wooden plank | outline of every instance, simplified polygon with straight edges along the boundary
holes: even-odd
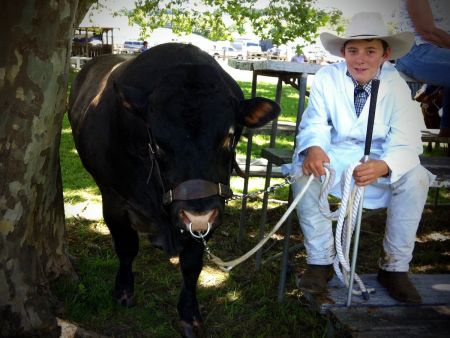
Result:
[[[425,129],[427,130],[422,130],[421,134],[422,136],[422,141],[425,142],[445,143],[448,144],[450,143],[450,137],[445,137],[439,136],[439,129]]]
[[[261,157],[265,158],[273,163],[278,166],[292,162],[293,151],[292,149],[272,148],[263,148],[261,152]]]
[[[423,302],[421,305],[435,306],[446,305],[450,305],[450,274],[442,274],[438,275],[430,274],[410,274],[411,281],[415,286],[422,298]],[[303,292],[305,298],[309,301],[310,307],[320,313],[325,314],[329,309],[346,307],[347,297],[347,290],[336,276],[329,282],[329,293],[318,295],[307,292]],[[380,285],[376,278],[376,274],[367,274],[360,276],[364,283],[367,289],[375,289],[375,293],[370,295],[370,300],[365,300],[360,296],[356,295],[352,296],[352,306],[361,307],[390,307],[404,304],[390,297],[385,288]]]
[[[428,156],[430,157],[421,156],[420,158],[421,164],[436,176],[436,178],[431,187],[438,188],[444,187],[445,188],[450,188],[450,157],[436,156]]]
[[[266,176],[267,164],[267,160],[262,158],[259,158],[252,161],[251,160],[250,167],[250,172],[249,176],[254,177],[264,177]],[[272,173],[272,178],[283,178],[284,176],[281,172],[281,168],[276,166],[273,166]],[[237,156],[236,159],[237,162],[242,171],[245,172],[245,157],[239,156]]]
[[[295,126],[296,128],[295,122],[285,121],[278,121],[277,124],[277,135],[294,135],[295,133]],[[262,127],[255,129],[244,128],[244,130],[242,134],[243,136],[247,137],[249,133],[249,131],[252,131],[254,135],[260,134],[265,135],[269,135],[271,134],[272,126],[272,122],[270,122]]]
[[[400,306],[385,308],[375,307],[367,308],[338,308],[330,310],[327,316],[333,330],[333,335],[340,337],[378,338],[421,337],[450,337],[450,306],[442,305],[444,306]]]

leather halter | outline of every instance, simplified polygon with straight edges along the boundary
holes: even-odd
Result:
[[[157,159],[154,144],[156,144],[148,127],[147,130],[149,137],[149,141],[148,146],[151,165],[147,181],[147,185],[155,169],[156,178],[157,178],[164,193],[163,196],[163,205],[170,205],[175,200],[183,200],[183,201],[199,199],[217,195],[225,199],[232,197],[233,193],[230,187],[221,183],[216,183],[200,179],[194,179],[181,182],[177,187],[166,191],[162,178],[161,173]]]
[[[175,200],[184,200],[182,201],[205,198],[212,196],[217,195],[223,198],[229,198],[233,196],[232,190],[227,186],[221,183],[214,183],[209,181],[198,179],[184,181],[175,188],[166,192],[163,198],[163,204],[166,205],[171,203]]]

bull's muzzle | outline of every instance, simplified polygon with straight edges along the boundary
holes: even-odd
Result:
[[[184,225],[186,230],[193,234],[193,232],[200,233],[205,236],[210,232],[213,223],[214,223],[219,212],[216,208],[208,211],[202,212],[197,212],[181,209],[179,212],[179,216],[181,220]]]

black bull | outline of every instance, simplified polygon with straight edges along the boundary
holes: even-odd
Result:
[[[138,231],[149,232],[153,243],[171,255],[179,255],[183,282],[178,304],[178,311],[185,336],[194,336],[194,330],[202,324],[196,297],[196,285],[203,263],[204,245],[192,237],[189,228],[197,234],[211,228],[211,232],[221,223],[225,197],[231,193],[228,187],[235,158],[235,147],[244,126],[252,128],[259,127],[273,119],[279,114],[280,108],[275,102],[262,98],[246,100],[237,84],[212,57],[194,46],[170,43],[154,47],[136,57],[109,55],[95,58],[82,69],[73,84],[70,100],[69,116],[77,149],[83,164],[94,178],[101,191],[104,219],[111,233],[120,264],[115,283],[114,296],[119,303],[128,306],[133,305],[134,287],[132,263],[138,252]]]

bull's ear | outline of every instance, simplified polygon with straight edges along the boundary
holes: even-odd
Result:
[[[262,126],[274,119],[279,115],[280,111],[280,106],[275,102],[266,98],[256,97],[256,98],[245,100],[241,102],[240,118],[240,123],[245,126],[251,128],[257,128]]]
[[[116,93],[118,95],[120,104],[127,110],[132,112],[141,117],[147,102],[147,96],[143,92],[136,88],[114,82],[113,86]]]

